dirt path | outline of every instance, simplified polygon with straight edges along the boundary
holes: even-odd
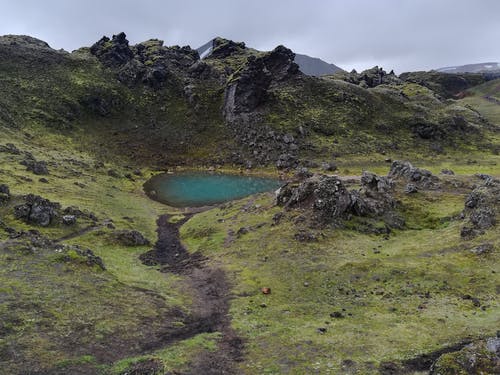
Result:
[[[200,333],[211,332],[220,332],[222,336],[218,344],[218,349],[214,352],[204,352],[194,359],[185,375],[205,374],[210,375],[237,374],[236,363],[242,360],[243,342],[232,329],[229,315],[230,299],[230,288],[223,269],[211,267],[208,263],[208,259],[199,253],[190,254],[180,241],[179,229],[193,214],[189,214],[176,223],[170,223],[168,215],[160,216],[157,221],[158,227],[158,240],[153,249],[139,257],[145,265],[161,265],[161,270],[165,272],[172,272],[184,276],[187,287],[193,294],[193,302],[191,315],[185,322],[185,332],[180,334],[178,338],[184,339]]]

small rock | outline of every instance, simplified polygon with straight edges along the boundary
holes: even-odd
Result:
[[[330,317],[332,318],[336,318],[336,319],[340,318],[344,318],[344,315],[340,312],[339,311],[335,311],[335,312],[330,313]]]
[[[480,255],[491,252],[494,249],[493,244],[489,243],[483,243],[471,249],[470,251],[475,254]]]
[[[113,169],[109,169],[107,172],[108,176],[115,178],[120,178],[120,174],[115,170]]]
[[[338,169],[337,165],[335,163],[331,162],[324,162],[322,163],[321,164],[321,168],[325,171],[334,171]]]
[[[419,192],[418,191],[418,187],[414,184],[410,183],[406,185],[404,190],[406,194],[411,194]]]
[[[269,294],[271,294],[271,288],[269,287],[262,287],[261,290],[262,293],[266,295]]]
[[[325,334],[327,332],[327,328],[325,327],[321,327],[317,329],[318,333],[323,334]]]
[[[63,214],[62,219],[63,224],[68,225],[74,225],[76,223],[77,219],[75,215],[64,215]]]
[[[45,178],[43,177],[39,179],[39,182],[44,183],[49,183],[49,181]]]
[[[441,169],[441,174],[448,175],[455,175],[454,171],[453,171],[449,169],[443,169],[442,171]]]

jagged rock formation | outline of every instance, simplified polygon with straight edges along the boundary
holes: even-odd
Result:
[[[277,196],[277,204],[287,209],[294,209],[298,208],[312,212],[313,220],[320,224],[338,224],[343,219],[347,219],[352,215],[363,217],[370,216],[382,216],[395,207],[395,201],[392,196],[393,183],[389,178],[379,176],[369,172],[364,172],[361,179],[361,189],[349,191],[341,180],[335,176],[319,175],[314,175],[300,182],[290,183],[281,188]],[[401,221],[398,225],[403,225]]]
[[[154,88],[159,88],[166,82],[169,77],[175,77],[175,73],[180,69],[184,71],[195,63],[199,58],[198,53],[189,47],[164,47],[162,40],[154,39],[143,42],[131,47],[124,32],[114,35],[111,40],[105,36],[90,48],[90,52],[98,58],[102,63],[108,67],[117,69],[117,74],[120,81],[129,84],[134,84],[142,82]]]
[[[298,65],[293,62],[294,57],[294,53],[290,50],[283,46],[278,46],[271,52],[259,57],[252,56],[248,58],[247,62],[241,70],[234,74],[231,80],[226,87],[224,105],[224,115],[227,122],[248,121],[250,114],[254,111],[267,99],[268,89],[272,82],[279,82],[299,74]]]
[[[349,73],[345,72],[337,73],[335,76],[350,83],[366,88],[372,88],[382,84],[391,85],[400,84],[403,82],[395,74],[392,70],[388,73],[380,67],[376,66],[374,67],[358,73],[354,70]]]

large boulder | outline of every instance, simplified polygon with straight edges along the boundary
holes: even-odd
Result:
[[[20,219],[28,223],[45,227],[49,225],[59,218],[61,207],[59,203],[53,202],[36,195],[31,194],[24,196],[25,203],[14,207],[14,216],[18,219]]]
[[[400,227],[404,225],[404,221],[393,212],[396,203],[392,196],[393,184],[389,178],[378,176],[369,172],[363,172],[360,190],[348,190],[342,181],[337,177],[317,174],[297,182],[289,183],[280,189],[277,194],[277,204],[287,209],[300,209],[311,212],[313,221],[319,224],[336,224],[353,216],[373,218],[383,221],[387,227]]]
[[[489,177],[487,177],[483,184],[475,188],[465,199],[465,206],[462,215],[466,222],[461,231],[462,237],[466,238],[475,236],[490,228],[495,226],[497,222],[497,217],[500,213],[500,180]]]

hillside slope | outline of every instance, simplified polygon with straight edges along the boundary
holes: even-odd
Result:
[[[211,55],[203,59],[189,47],[166,47],[157,39],[130,46],[123,33],[70,53],[52,50],[46,43],[27,36],[0,36],[0,319],[0,373],[16,375],[237,374],[389,374],[498,373],[499,273],[500,106],[497,102],[500,83],[475,75],[462,86],[460,100],[453,95],[461,76],[445,79],[435,72],[398,77],[379,68],[312,78],[299,71],[294,53],[282,45],[265,54],[229,40],[219,40]],[[150,200],[142,185],[160,171],[181,172],[190,169],[234,173],[263,174],[281,178],[285,186],[278,192],[263,193],[213,207],[178,209]],[[397,160],[411,159],[417,166]]]

